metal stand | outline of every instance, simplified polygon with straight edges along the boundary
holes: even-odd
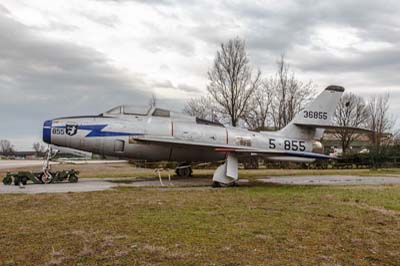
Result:
[[[157,168],[154,170],[157,175],[158,175],[161,186],[165,186],[163,182],[162,183],[161,172],[163,171],[167,171],[168,175],[169,185],[172,186],[173,186],[173,185],[171,181],[170,169]]]
[[[52,147],[50,144],[48,147],[46,158],[45,158],[42,170],[43,173],[42,180],[45,183],[49,183],[52,181],[53,177],[51,173],[50,174],[51,167],[50,163],[51,159],[55,157],[58,152],[57,150],[53,155],[53,152]]]

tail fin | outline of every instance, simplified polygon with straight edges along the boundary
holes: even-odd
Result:
[[[301,111],[295,117],[289,124],[280,131],[282,135],[289,137],[311,139],[320,139],[324,131],[322,127],[332,125],[333,117],[337,106],[344,91],[344,87],[332,85],[329,86]]]

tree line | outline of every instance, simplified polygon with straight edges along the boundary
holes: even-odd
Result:
[[[255,70],[250,63],[250,59],[246,50],[245,41],[239,38],[235,38],[221,44],[217,52],[212,66],[208,73],[207,95],[189,99],[184,108],[184,112],[190,115],[235,126],[242,126],[254,131],[271,130],[279,130],[288,124],[294,117],[313,97],[315,93],[314,84],[310,81],[303,81],[298,78],[287,62],[285,55],[281,55],[276,65],[276,73],[264,78],[260,70]],[[335,113],[335,123],[340,126],[347,127],[361,127],[371,129],[374,133],[370,134],[371,146],[374,151],[379,153],[388,142],[388,133],[392,133],[395,119],[389,115],[389,94],[372,96],[368,100],[352,93],[344,93]],[[351,142],[360,136],[356,130],[346,129],[337,132],[336,136],[340,141],[344,153],[348,152]]]
[[[6,157],[15,155],[16,151],[15,147],[14,146],[11,142],[10,140],[5,139],[1,139],[0,142],[0,155],[6,156]],[[34,142],[36,143],[33,143],[32,147],[34,151],[36,156],[39,157],[44,156],[44,155],[46,151],[46,146],[43,144],[39,142]]]

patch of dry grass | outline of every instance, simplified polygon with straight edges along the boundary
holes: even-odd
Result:
[[[360,189],[345,187],[285,186],[251,183],[238,188],[213,189],[209,188],[186,190],[163,188],[121,188],[109,191],[82,193],[24,195],[0,195],[0,264],[9,265],[400,265],[400,185],[382,186],[378,190],[371,186],[364,186]]]

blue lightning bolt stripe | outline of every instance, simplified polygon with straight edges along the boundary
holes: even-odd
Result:
[[[90,132],[85,136],[88,137],[103,137],[122,136],[133,136],[142,135],[144,134],[132,133],[122,132],[106,131],[102,131],[107,125],[105,124],[103,125],[79,125],[78,128],[80,130],[90,130]]]

